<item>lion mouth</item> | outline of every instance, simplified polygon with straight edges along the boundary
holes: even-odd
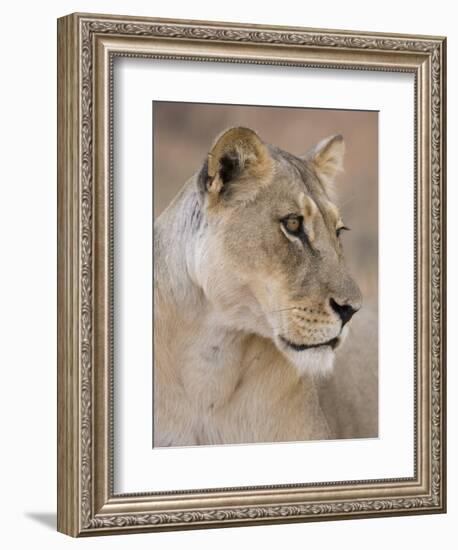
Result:
[[[336,337],[328,341],[316,344],[297,344],[287,339],[282,336],[280,336],[281,341],[289,347],[297,352],[304,351],[309,349],[325,347],[330,347],[333,349],[335,349],[339,342],[339,337]]]

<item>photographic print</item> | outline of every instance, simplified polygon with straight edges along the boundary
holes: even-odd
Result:
[[[371,438],[378,437],[378,112],[290,107],[206,104],[153,101],[154,290],[153,447],[167,447]]]

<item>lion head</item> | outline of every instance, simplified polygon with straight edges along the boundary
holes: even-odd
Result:
[[[272,340],[278,349],[302,373],[306,371],[326,372],[332,367],[335,350],[346,336],[349,321],[361,306],[361,292],[348,272],[344,258],[340,234],[346,228],[333,199],[332,187],[335,176],[342,167],[344,148],[343,137],[336,135],[323,140],[302,157],[297,157],[265,142],[251,129],[239,127],[224,131],[216,140],[196,179],[204,222],[200,231],[193,259],[192,273],[214,310],[214,322],[230,328],[256,334]]]

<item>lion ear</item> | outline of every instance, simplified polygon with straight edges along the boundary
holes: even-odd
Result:
[[[345,143],[342,135],[332,135],[322,140],[308,151],[303,158],[312,165],[323,184],[327,189],[332,190],[332,185],[337,174],[343,170],[343,162],[345,151]]]
[[[265,180],[272,167],[272,160],[265,145],[253,130],[243,127],[234,127],[225,131],[217,137],[199,174],[198,178],[200,189],[207,194],[210,202],[234,199],[244,200],[251,194],[259,182]]]

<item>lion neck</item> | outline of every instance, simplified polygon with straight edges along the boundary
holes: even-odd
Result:
[[[158,387],[186,388],[186,397],[180,394],[179,401],[189,398],[187,416],[198,417],[211,407],[229,402],[240,381],[248,360],[246,354],[251,336],[224,326],[224,320],[208,301],[193,274],[193,263],[200,232],[205,230],[204,223],[196,193],[188,184],[173,203],[162,213],[155,225],[154,263],[155,267],[155,294],[154,303],[155,325],[154,335],[155,363],[155,375]]]

